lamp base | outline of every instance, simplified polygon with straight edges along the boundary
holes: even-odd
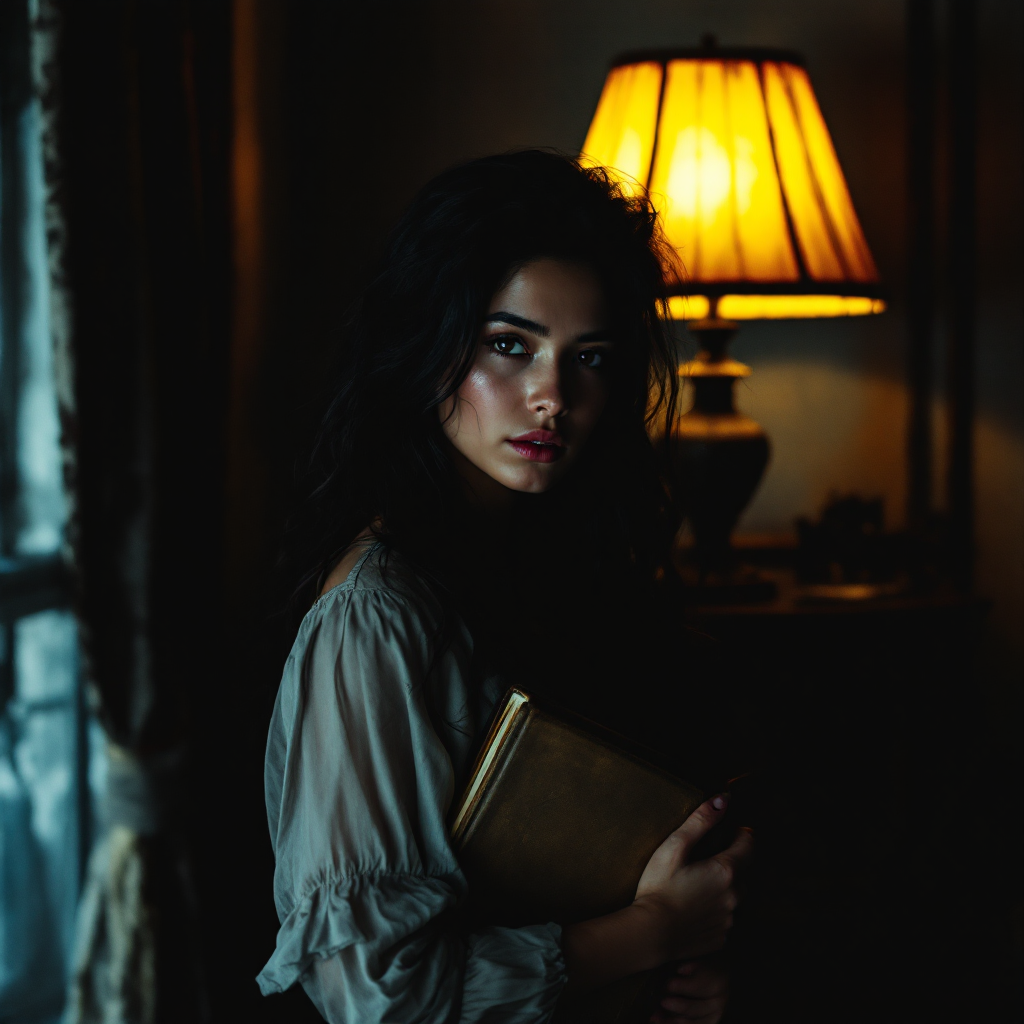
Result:
[[[768,439],[760,425],[735,410],[733,392],[734,381],[749,375],[750,369],[727,355],[727,345],[738,325],[716,319],[689,324],[689,330],[701,341],[701,351],[695,360],[680,368],[679,373],[693,383],[694,405],[673,424],[663,442],[669,446],[672,493],[693,529],[695,543],[690,557],[675,564],[695,603],[748,603],[772,600],[776,586],[753,570],[739,567],[729,539],[734,526],[758,486],[771,453]]]

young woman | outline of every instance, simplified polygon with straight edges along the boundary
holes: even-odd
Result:
[[[663,963],[683,962],[666,992],[659,1019],[717,1021],[724,1006],[724,979],[697,957],[721,948],[732,921],[734,867],[747,854],[747,836],[713,859],[689,863],[692,846],[724,813],[721,796],[703,805],[651,858],[631,907],[563,929],[547,921],[523,928],[469,927],[459,917],[467,886],[449,844],[447,814],[464,783],[490,712],[509,684],[555,693],[569,704],[594,679],[620,610],[639,599],[664,563],[671,525],[644,423],[670,411],[675,397],[674,354],[657,315],[665,254],[648,201],[624,196],[603,174],[556,155],[530,151],[479,160],[441,175],[421,192],[397,229],[347,338],[341,387],[327,417],[317,456],[322,473],[308,534],[319,540],[314,603],[300,627],[277,698],[266,754],[266,797],[276,860],[275,897],[281,923],[276,950],[258,980],[265,994],[300,983],[326,1020],[345,1024],[500,1021],[539,1024],[550,1019],[563,989],[584,990]]]

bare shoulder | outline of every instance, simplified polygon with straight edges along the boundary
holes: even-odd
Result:
[[[344,582],[367,549],[372,546],[376,538],[370,527],[366,527],[354,539],[328,576],[320,592],[320,596]]]

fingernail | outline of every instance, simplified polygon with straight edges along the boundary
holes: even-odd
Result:
[[[712,801],[712,806],[717,810],[721,810],[726,807],[728,800],[727,795],[722,794],[715,797]]]

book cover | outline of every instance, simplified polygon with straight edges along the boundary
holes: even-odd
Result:
[[[564,925],[609,913],[631,904],[642,872],[654,851],[704,799],[700,790],[629,751],[607,730],[542,703],[513,688],[500,703],[461,800],[454,809],[452,832],[455,850],[468,880],[473,916],[488,923],[515,926],[551,921]],[[661,986],[661,971],[626,979],[572,1003],[561,1001],[556,1021],[619,1024],[650,1017]]]

